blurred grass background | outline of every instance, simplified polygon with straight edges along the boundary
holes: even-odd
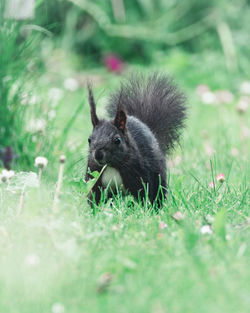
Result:
[[[0,312],[20,313],[111,312],[159,313],[178,312],[216,312],[248,313],[250,304],[249,193],[250,171],[249,167],[250,39],[250,0],[217,1],[189,0],[112,0],[108,1],[52,0],[1,0],[0,7],[0,168],[9,167],[17,172],[16,178],[23,171],[36,171],[33,160],[40,154],[50,161],[42,176],[40,188],[25,188],[22,211],[18,212],[24,182],[0,183]],[[104,117],[108,94],[132,71],[139,71],[146,74],[156,70],[166,72],[173,76],[188,98],[188,119],[181,143],[168,159],[169,196],[162,210],[157,215],[129,198],[116,197],[112,202],[102,203],[95,213],[87,204],[82,181],[84,175],[88,145],[87,139],[92,130],[86,92],[86,79],[92,80],[98,105],[98,114]],[[58,212],[52,212],[52,205],[59,164],[58,157],[64,153],[67,158]],[[226,176],[222,184],[215,177],[221,172]]]
[[[205,83],[215,90],[229,88],[233,92],[238,92],[240,83],[249,77],[249,30],[250,8],[249,1],[244,0],[224,1],[210,1],[192,0],[184,2],[179,0],[135,1],[114,0],[106,1],[55,0],[25,1],[26,7],[20,7],[21,0],[11,0],[7,2],[1,0],[0,34],[1,38],[0,81],[1,98],[0,115],[0,146],[2,150],[9,145],[22,167],[29,167],[35,155],[41,152],[51,158],[62,150],[67,154],[65,131],[61,132],[70,120],[70,114],[78,119],[79,101],[85,102],[85,88],[86,78],[90,77],[96,85],[102,87],[102,92],[116,84],[116,79],[112,80],[115,74],[125,75],[133,69],[138,70],[145,68],[149,71],[159,69],[168,72],[176,78],[181,85],[192,93],[198,84]],[[58,113],[59,118],[65,118],[60,127],[60,144],[56,145],[57,135],[53,124],[58,124],[53,116]],[[73,87],[67,84],[67,78],[74,78]],[[75,125],[73,118],[66,131],[68,137],[69,128]],[[62,105],[58,107],[55,103],[60,101]],[[72,88],[76,93],[69,95]],[[114,65],[111,58],[118,63]]]

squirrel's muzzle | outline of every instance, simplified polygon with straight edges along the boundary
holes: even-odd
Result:
[[[105,153],[103,149],[99,149],[97,151],[96,149],[94,156],[95,156],[95,160],[98,161],[96,162],[102,165],[106,162],[104,162],[105,160]]]

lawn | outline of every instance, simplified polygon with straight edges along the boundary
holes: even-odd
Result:
[[[104,106],[109,92],[119,85],[120,77],[100,68],[85,72],[74,70],[67,64],[60,64],[60,74],[52,67],[53,55],[48,61],[49,70],[34,83],[30,80],[28,102],[34,96],[40,98],[40,108],[51,104],[45,101],[53,88],[59,88],[63,94],[48,125],[43,148],[39,150],[49,160],[47,168],[43,170],[41,184],[37,187],[37,178],[29,174],[19,174],[21,170],[38,172],[37,167],[18,163],[16,170],[18,177],[0,185],[0,312],[18,313],[45,312],[61,313],[96,312],[165,313],[189,312],[238,313],[249,312],[250,302],[250,250],[249,181],[250,177],[249,154],[249,112],[239,112],[240,86],[244,80],[244,76],[229,77],[221,60],[215,57],[212,63],[203,55],[189,55],[175,49],[167,57],[161,56],[153,68],[131,65],[127,71],[141,71],[147,73],[154,70],[169,72],[188,96],[188,116],[186,128],[180,143],[168,158],[168,174],[169,188],[168,197],[158,214],[151,210],[149,203],[143,206],[130,197],[118,197],[100,205],[94,211],[88,206],[83,178],[86,164],[87,139],[92,130],[85,88],[86,76],[94,80],[94,90],[97,98],[99,114],[105,114]],[[62,154],[66,154],[64,177],[57,209],[52,209],[59,166],[58,158]],[[206,84],[213,90],[210,94],[199,96],[199,84]],[[65,80],[72,76],[78,83],[76,89],[68,80],[68,86]],[[227,90],[231,93],[219,93],[218,90]],[[22,193],[24,183],[27,187]],[[215,93],[218,100],[214,101]]]

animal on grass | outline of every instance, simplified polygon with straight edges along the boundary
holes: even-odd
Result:
[[[166,156],[178,140],[184,125],[186,114],[185,96],[179,90],[169,77],[159,72],[148,76],[135,74],[121,84],[120,88],[110,96],[107,109],[110,119],[100,119],[96,113],[96,104],[91,86],[88,85],[89,100],[93,130],[89,138],[89,150],[86,177],[86,181],[92,178],[91,172],[97,171],[102,172],[91,191],[89,195],[89,202],[99,204],[103,190],[107,190],[108,197],[111,197],[120,190],[142,200],[149,199],[153,205],[161,206],[166,197],[167,188],[166,167]]]

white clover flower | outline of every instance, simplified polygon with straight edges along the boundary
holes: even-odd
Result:
[[[30,99],[29,100],[29,104],[34,105],[38,102],[39,99],[37,95],[32,95]]]
[[[16,173],[12,170],[9,170],[3,169],[0,175],[0,181],[3,182],[8,182],[15,174]]]
[[[15,172],[12,170],[4,170],[1,172],[6,171],[6,174],[9,180],[10,179],[15,175]]]
[[[54,87],[50,89],[48,93],[49,100],[52,101],[52,106],[54,106],[54,108],[57,104],[62,98],[64,94],[63,90],[55,87]]]
[[[73,141],[68,141],[67,146],[71,153],[72,152],[73,152],[78,148],[79,144],[75,141],[71,140]]]
[[[55,110],[51,110],[48,112],[48,116],[49,120],[53,120],[56,116],[56,111]]]
[[[67,78],[67,80],[66,78],[64,82],[63,85],[64,83],[64,88],[68,90],[74,92],[72,91],[76,91],[79,87],[79,84],[77,80],[73,78]]]
[[[111,230],[114,231],[118,231],[119,230],[119,226],[117,225],[112,225]]]
[[[26,256],[24,261],[27,266],[34,267],[38,265],[39,265],[40,261],[39,255],[38,257],[36,254],[30,254]]]
[[[214,216],[213,216],[209,214],[207,214],[206,219],[208,222],[209,223],[213,223],[214,221]]]
[[[240,87],[240,89],[241,93],[246,95],[250,95],[250,81],[246,81],[242,83]]]
[[[36,157],[35,162],[35,166],[41,168],[45,168],[47,166],[48,162],[47,158],[41,156],[37,156],[39,157]]]
[[[210,91],[206,91],[208,92],[204,92],[201,96],[201,101],[205,104],[215,104],[217,101],[216,95],[212,92]]]
[[[249,97],[241,97],[238,102],[237,105],[237,111],[240,113],[245,113],[247,110],[250,102]]]
[[[24,191],[27,187],[31,188],[35,188],[39,187],[39,185],[37,173],[31,172],[18,172],[12,178],[9,183],[7,189],[8,190],[12,192],[16,192],[16,191],[20,190]]]
[[[65,312],[65,308],[63,304],[58,302],[53,304],[51,309],[52,313],[63,313]]]
[[[205,143],[204,145],[205,153],[208,154],[206,155],[210,157],[214,155],[216,151],[215,150],[209,143]]]
[[[221,173],[217,175],[216,178],[218,182],[223,183],[225,180],[225,174]]]
[[[209,184],[209,188],[212,188],[212,190],[215,186],[213,182],[210,182]]]
[[[203,84],[199,84],[201,85],[198,85],[196,89],[196,93],[200,96],[201,96],[205,93],[210,91],[210,89],[207,85]]]
[[[160,222],[159,225],[159,229],[164,229],[168,227],[168,225],[164,222]]]
[[[36,133],[39,132],[44,133],[46,128],[46,120],[42,118],[38,119],[31,119],[29,123],[28,124],[27,129],[26,127],[27,131],[28,131],[32,133]]]
[[[234,95],[228,90],[220,90],[215,93],[215,94],[218,101],[218,102],[228,104],[232,103],[234,100]]]
[[[200,230],[201,234],[205,235],[208,234],[206,235],[211,235],[213,233],[212,229],[210,225],[203,225]]]
[[[184,215],[179,211],[175,212],[175,214],[173,216],[174,219],[178,221],[179,221],[184,219]]]

